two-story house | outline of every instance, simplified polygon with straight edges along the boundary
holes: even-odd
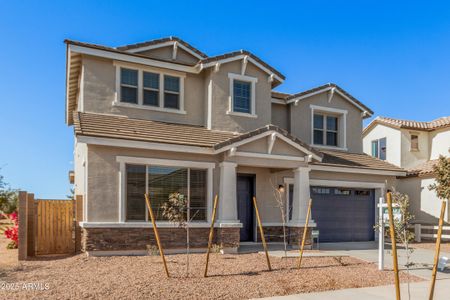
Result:
[[[121,47],[108,47],[67,40],[67,67],[66,122],[74,126],[75,142],[75,194],[83,196],[83,250],[98,254],[143,253],[151,239],[152,233],[143,193],[149,193],[164,243],[168,248],[184,247],[184,230],[166,221],[161,213],[161,206],[174,191],[188,196],[192,230],[191,243],[194,248],[206,246],[214,194],[219,196],[218,218],[216,222],[216,241],[226,253],[236,251],[241,242],[254,242],[258,240],[252,197],[256,195],[263,224],[271,241],[281,240],[282,220],[274,194],[277,189],[283,193],[287,214],[290,243],[295,244],[304,227],[309,199],[313,199],[311,226],[319,228],[321,241],[365,241],[374,239],[375,201],[397,177],[407,174],[403,169],[363,153],[362,140],[362,120],[374,114],[369,108],[335,84],[328,84],[295,94],[286,94],[273,91],[286,79],[280,72],[250,52],[243,50],[210,57],[179,38],[170,37]]]
[[[399,178],[396,187],[398,191],[409,195],[411,212],[415,215],[415,222],[423,224],[431,224],[435,225],[440,215],[441,203],[434,191],[430,191],[429,187],[434,181],[433,167],[440,155],[449,157],[450,149],[450,117],[444,117],[428,122],[422,122],[396,119],[384,117],[377,117],[363,130],[363,148],[365,153],[398,166],[407,170],[408,172],[406,177]],[[449,222],[449,213],[450,209],[447,204],[447,210],[445,214],[445,221]]]

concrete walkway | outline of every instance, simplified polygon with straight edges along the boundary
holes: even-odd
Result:
[[[351,289],[347,289],[335,291],[330,291],[317,293],[301,294],[285,296],[266,298],[264,299],[279,300],[330,300],[328,299],[337,300],[349,300],[353,299],[358,300],[390,300],[395,299],[395,288],[393,284],[388,286],[382,286],[366,288]],[[429,287],[429,281],[425,281],[423,282],[411,284],[411,300],[419,300],[428,299]],[[437,280],[434,298],[436,300],[446,300],[450,299],[450,281],[448,278],[443,280]],[[401,284],[401,293],[402,299],[407,299],[407,284]]]

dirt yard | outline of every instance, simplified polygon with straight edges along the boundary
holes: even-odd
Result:
[[[427,249],[435,250],[436,245],[435,242],[423,242],[421,243],[417,243],[413,244],[413,246],[414,248]],[[443,252],[450,253],[450,242],[442,242],[441,245],[441,252]]]
[[[52,260],[29,261],[14,270],[9,270],[1,275],[0,282],[5,282],[0,289],[0,298],[7,299],[24,298],[69,299],[67,298],[108,299],[128,298],[133,299],[243,299],[348,288],[393,284],[393,272],[379,272],[375,265],[348,257],[312,257],[304,258],[301,270],[294,269],[297,261],[293,258],[271,258],[273,272],[268,272],[264,255],[255,253],[251,254],[229,255],[213,254],[210,259],[209,278],[203,278],[205,254],[193,254],[190,261],[191,269],[189,278],[185,278],[185,255],[167,255],[168,265],[172,278],[167,279],[159,256],[125,257],[87,257],[83,255]],[[28,285],[24,287],[23,283],[35,284],[34,288]],[[406,280],[406,275],[402,274],[401,280]],[[41,291],[32,290],[41,287]],[[411,279],[418,282],[418,277]]]

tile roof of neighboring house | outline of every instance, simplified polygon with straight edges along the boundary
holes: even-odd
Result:
[[[282,129],[275,125],[270,124],[265,126],[246,133],[244,133],[223,142],[219,143],[214,146],[214,149],[219,149],[224,147],[235,143],[239,141],[244,140],[268,131],[274,131],[286,137],[292,141],[296,143],[310,152],[311,152],[319,157],[322,157],[322,154],[318,151],[311,147],[307,144],[301,141],[301,140],[290,134],[285,130]]]
[[[139,43],[131,44],[123,46],[116,47],[116,49],[120,50],[125,51],[148,46],[160,44],[171,41],[175,41],[183,45],[197,54],[202,57],[206,59],[207,55],[191,45],[178,37],[171,36],[169,37],[152,40]]]
[[[208,57],[204,59],[200,60],[200,62],[198,63],[204,64],[217,61],[223,60],[229,58],[230,58],[241,55],[247,55],[252,58],[257,62],[274,73],[282,79],[284,80],[285,78],[286,77],[274,68],[260,59],[260,58],[250,52],[246,50],[238,50],[240,51],[236,51],[223,54],[215,56]]]
[[[450,127],[450,117],[442,117],[429,122],[425,122],[406,120],[383,117],[379,116],[372,121],[364,130],[363,133],[367,132],[368,129],[372,127],[376,124],[381,124],[396,128],[400,128],[417,130],[422,131],[431,131],[436,130],[442,128]]]
[[[177,124],[135,119],[119,116],[77,112],[79,113],[74,113],[74,129],[76,135],[91,136],[108,138],[125,139],[149,142],[205,147],[212,147],[216,144],[227,140],[236,136],[235,133],[210,130],[203,127]]]
[[[429,160],[413,168],[408,169],[407,172],[407,176],[410,177],[419,176],[430,175],[434,173],[433,168],[438,162],[438,159],[433,159],[435,160]]]
[[[357,99],[355,98],[343,89],[337,85],[333,83],[328,83],[323,85],[322,85],[302,92],[290,95],[286,100],[292,100],[296,98],[310,94],[312,94],[321,90],[329,89],[331,88],[335,88],[340,92],[347,97],[371,114],[373,114],[372,110]]]
[[[319,150],[324,154],[322,162],[317,162],[313,164],[320,165],[324,165],[346,167],[356,168],[373,169],[391,171],[397,171],[401,172],[406,170],[382,160],[373,157],[366,154],[343,152],[344,151],[324,150]]]

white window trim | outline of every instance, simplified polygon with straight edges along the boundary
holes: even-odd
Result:
[[[257,118],[256,111],[256,89],[255,89],[258,78],[239,74],[232,73],[228,73],[229,83],[229,108],[226,114],[239,116],[246,117]],[[234,100],[234,93],[233,89],[234,85],[234,80],[237,80],[251,83],[251,100],[250,98],[251,111],[250,113],[234,112],[234,106],[233,108]]]
[[[124,224],[129,224],[126,220],[126,190],[125,186],[126,178],[126,164],[151,165],[178,167],[207,169],[207,203],[206,207],[207,213],[206,212],[207,220],[205,221],[197,221],[189,222],[189,224],[211,224],[211,216],[213,192],[213,170],[215,167],[215,163],[205,162],[188,161],[176,160],[160,159],[137,157],[117,156],[116,160],[119,164],[119,203],[118,207],[119,223]],[[163,226],[170,227],[172,223],[165,221],[157,221],[158,226],[162,225]],[[144,221],[140,222],[133,221],[132,223],[149,223]]]
[[[184,107],[184,82],[186,75],[185,73],[144,66],[122,62],[113,61],[116,68],[116,81],[115,83],[116,87],[115,98],[113,102],[113,106],[142,109],[162,112],[182,114],[186,114]],[[121,67],[138,71],[138,102],[137,104],[121,102],[121,94],[120,96],[121,88]],[[159,106],[143,105],[143,72],[149,72],[159,74]],[[180,78],[179,105],[179,109],[167,108],[164,107],[164,76],[166,75]]]
[[[329,149],[335,149],[340,150],[347,151],[347,115],[349,111],[335,108],[325,107],[314,105],[310,105],[311,113],[311,145],[318,148]],[[340,125],[339,118],[342,118],[342,129],[338,128],[338,146],[330,146],[326,145],[314,144],[314,113],[325,113],[325,118],[327,113],[338,115],[338,126]],[[342,133],[343,139],[341,144],[339,140],[340,140],[339,133],[341,129],[343,134]]]
[[[380,140],[385,139],[386,139],[386,156],[384,160],[385,161],[387,161],[387,137],[382,137],[380,138],[371,140],[371,145],[370,143],[371,148],[371,152],[372,152],[372,146],[373,142],[377,141],[377,148],[378,154],[377,156],[373,156],[372,153],[371,154],[371,156],[379,159],[382,160],[380,156],[381,156],[381,145]]]

